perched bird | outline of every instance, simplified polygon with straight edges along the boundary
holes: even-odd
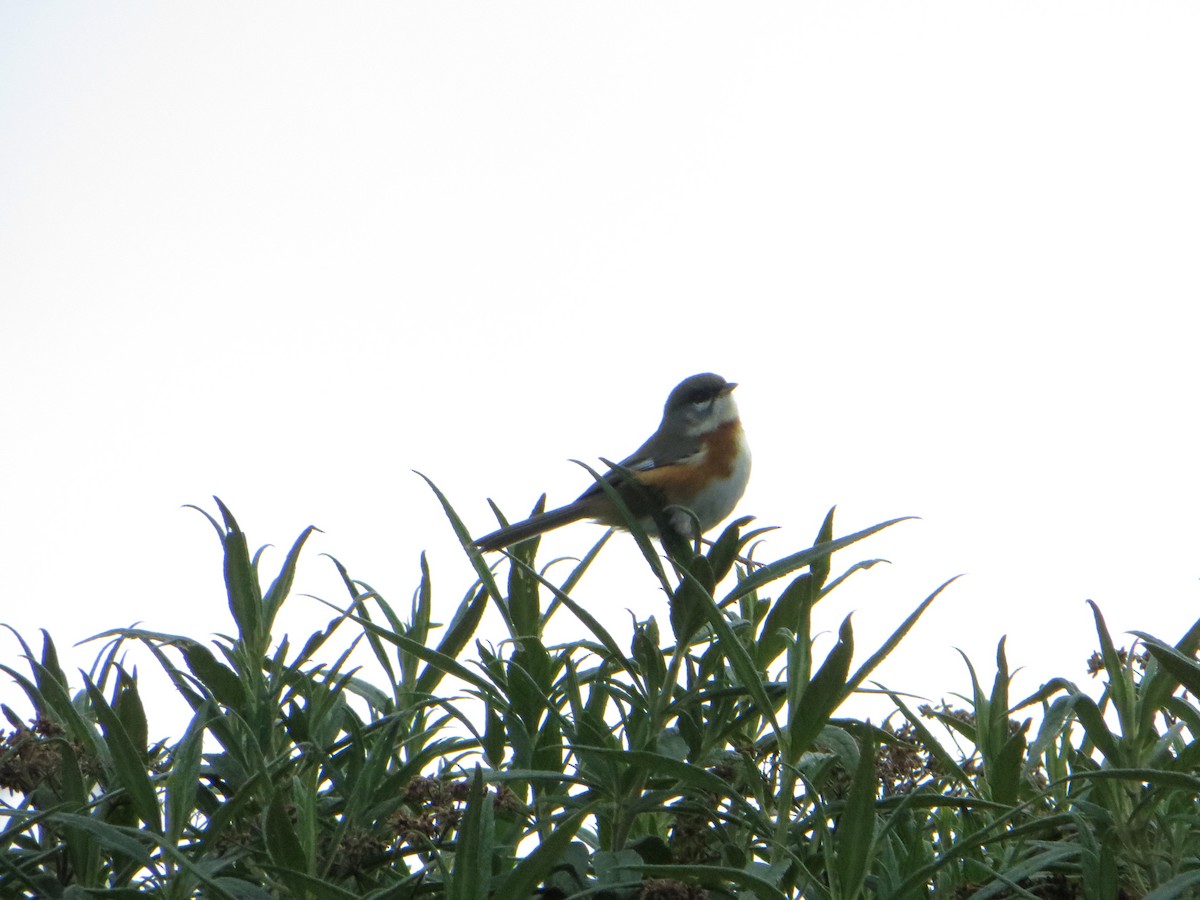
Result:
[[[736,385],[711,372],[688,377],[672,390],[666,402],[662,420],[654,434],[632,454],[618,464],[604,477],[619,493],[623,501],[649,533],[656,532],[652,511],[663,510],[672,529],[687,537],[698,537],[696,523],[701,534],[727,517],[743,494],[750,475],[751,457],[732,394]],[[481,551],[499,550],[575,521],[591,519],[609,526],[622,527],[625,523],[608,494],[596,482],[567,506],[540,513],[473,541]]]

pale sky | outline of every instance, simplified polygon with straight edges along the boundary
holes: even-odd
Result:
[[[806,547],[832,504],[843,534],[902,514],[921,517],[835,558],[835,572],[864,557],[891,559],[830,597],[817,615],[829,631],[854,609],[860,660],[941,581],[963,572],[882,674],[892,687],[937,693],[968,688],[959,646],[989,681],[995,644],[1004,633],[1028,691],[1053,675],[1085,681],[1084,660],[1096,644],[1086,598],[1098,601],[1115,633],[1136,628],[1175,641],[1200,613],[1196,392],[1200,271],[1200,6],[1182,2],[836,2],[812,3],[8,3],[0,6],[0,590],[2,618],[33,641],[45,626],[61,645],[132,622],[196,637],[229,630],[216,537],[201,517],[179,507],[220,495],[256,544],[286,547],[307,524],[320,526],[297,589],[342,601],[325,551],[406,611],[423,549],[430,553],[438,613],[447,618],[470,583],[469,569],[417,468],[438,483],[476,533],[493,528],[487,496],[518,518],[543,491],[566,503],[589,483],[569,458],[623,457],[655,428],[668,390],[684,376],[711,369],[735,381],[755,466],[740,512],[781,527],[758,552],[765,559]],[[625,643],[630,617],[667,614],[629,539],[617,539],[579,595]],[[284,612],[280,630],[304,636],[328,614],[300,596]],[[600,529],[578,524],[545,541],[547,553],[584,553]],[[66,655],[76,667],[91,662],[94,644]],[[17,644],[7,638],[0,659],[19,666]]]

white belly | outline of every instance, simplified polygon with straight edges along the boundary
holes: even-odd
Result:
[[[706,532],[729,516],[743,495],[749,480],[751,465],[751,455],[744,436],[739,434],[739,448],[738,461],[729,477],[715,482],[694,499],[689,508],[699,521],[702,533]],[[693,528],[693,520],[683,511],[676,511],[672,516],[672,525],[684,534],[690,534]]]

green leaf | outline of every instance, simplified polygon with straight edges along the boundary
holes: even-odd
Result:
[[[493,802],[487,791],[481,767],[476,765],[464,814],[458,829],[457,845],[446,893],[447,900],[488,900],[494,836],[494,817]]]
[[[1196,893],[1195,888],[1200,885],[1200,871],[1192,870],[1179,875],[1162,884],[1145,895],[1144,900],[1176,900],[1180,898],[1194,897]]]
[[[406,881],[397,885],[390,891],[365,894],[360,891],[353,891],[344,889],[326,879],[303,872],[283,867],[264,865],[264,870],[277,878],[288,890],[287,897],[301,897],[307,900],[360,900],[364,897],[376,898],[393,897],[406,899],[413,896],[411,884]],[[278,894],[271,895],[263,891],[262,896],[277,900]]]
[[[304,872],[307,865],[304,853],[282,796],[279,792],[275,792],[272,796],[266,812],[264,830],[266,847],[271,860],[280,867],[295,871]]]
[[[814,740],[828,722],[831,715],[847,696],[847,677],[853,653],[853,635],[850,616],[847,616],[840,627],[838,640],[804,691],[796,707],[790,710],[788,732],[786,736],[786,762],[795,766],[803,753],[810,749]]]
[[[135,836],[139,832],[135,829],[128,829],[110,825],[94,817],[62,812],[55,812],[46,817],[50,822],[86,833],[103,846],[110,849],[137,866],[158,873],[158,868],[147,847]]]
[[[509,566],[508,591],[508,604],[515,630],[512,635],[515,639],[540,635],[541,612],[538,581],[530,576],[527,570],[531,568],[540,541],[536,539],[515,545],[507,550],[511,558],[523,560],[525,566],[513,565]],[[543,493],[530,515],[535,515],[544,512],[546,497]]]
[[[686,645],[690,643],[698,630],[706,620],[706,599],[711,597],[715,584],[715,577],[709,562],[705,557],[697,555],[688,563],[688,569],[692,577],[681,581],[678,587],[671,596],[669,606],[670,622],[678,645]]]
[[[839,896],[848,898],[859,896],[873,856],[876,819],[876,796],[879,784],[876,772],[874,736],[870,728],[861,729],[859,761],[853,775],[846,803],[838,820],[834,834],[836,849],[836,870]]]
[[[1006,637],[1002,637],[998,643],[996,657],[996,673],[988,704],[988,714],[985,722],[980,723],[987,731],[982,736],[981,743],[985,745],[982,749],[990,755],[995,755],[1008,740],[1010,732],[1009,698],[1008,693],[1010,678],[1005,649]]]
[[[599,884],[612,889],[635,884],[641,881],[639,874],[644,867],[640,855],[630,848],[620,850],[598,851],[593,854],[592,863]]]
[[[636,681],[640,677],[612,636],[591,613],[578,604],[559,588],[537,573],[532,573],[540,582],[554,594],[557,602],[567,607],[594,635],[607,653],[606,659],[621,667]],[[526,565],[514,558],[513,565]]]
[[[705,865],[642,865],[638,868],[644,876],[652,878],[675,879],[691,883],[696,883],[722,891],[730,882],[749,892],[758,900],[787,900],[786,895],[779,889],[777,880],[765,878],[755,873],[752,867],[737,869],[725,866]]]
[[[111,862],[106,856],[103,862],[99,844],[72,826],[63,825],[62,836],[76,878],[82,883],[95,883],[101,876],[102,866]],[[60,775],[61,779],[60,793],[63,800],[62,812],[83,812],[89,803],[90,778],[86,786],[77,754],[72,743],[64,741],[59,744],[61,759]]]
[[[1106,780],[1127,781],[1135,783],[1146,782],[1161,786],[1172,788],[1192,794],[1200,794],[1200,777],[1168,770],[1139,768],[1129,768],[1125,769],[1112,768],[1092,771],[1078,772],[1068,776],[1067,780],[1099,781]]]
[[[634,632],[631,647],[631,657],[637,664],[647,688],[647,694],[656,695],[663,689],[667,675],[667,671],[660,642],[660,633],[656,619],[652,616],[644,622],[634,622],[633,627]]]
[[[52,679],[58,684],[64,686],[68,685],[68,680],[59,662],[56,648],[50,634],[43,629],[43,651],[41,661],[41,668],[37,670],[39,687],[43,686],[42,681],[47,678]]]
[[[427,641],[431,626],[432,604],[432,580],[427,555],[422,551],[419,561],[421,577],[414,602],[410,634],[414,639],[423,642]],[[380,598],[380,604],[387,608]]]
[[[769,610],[762,625],[756,645],[755,660],[760,670],[765,670],[783,651],[792,640],[799,636],[802,626],[807,624],[807,618],[816,594],[816,587],[811,573],[805,573],[796,577],[785,589]]]
[[[914,517],[902,517],[881,523],[843,538],[819,544],[809,549],[791,555],[758,569],[742,580],[738,584],[719,604],[723,607],[733,603],[741,597],[747,595],[773,581],[799,569],[827,559],[833,553],[900,522]]]
[[[1123,755],[1120,749],[1119,740],[1109,729],[1102,712],[1092,698],[1080,692],[1074,695],[1074,705],[1075,713],[1089,739],[1110,765],[1120,765]]]
[[[493,600],[507,627],[509,634],[514,635],[519,632],[512,620],[509,610],[492,572],[479,550],[475,547],[472,539],[464,524],[445,496],[429,478],[420,472],[414,472],[423,479],[434,493],[442,506],[443,510],[480,580]]]
[[[741,517],[728,525],[712,545],[707,557],[717,583],[722,581],[730,572],[743,544],[740,532],[740,528],[752,521],[752,517]]]
[[[333,563],[351,599],[352,609],[356,611],[365,619],[372,619],[366,601],[374,600],[387,619],[392,631],[400,631],[404,628],[389,605],[370,586],[352,579],[344,565],[335,557],[329,554],[322,554]],[[411,682],[408,674],[403,675],[398,680],[392,666],[390,656],[377,636],[368,632],[366,638],[376,660],[385,673],[387,682],[393,685],[400,681],[407,685]],[[416,638],[425,643],[425,636]],[[424,555],[422,555],[422,567],[425,567]]]
[[[246,689],[236,673],[231,669],[218,661],[208,648],[194,641],[186,640],[179,643],[179,648],[189,669],[210,693],[217,702],[228,708],[239,711],[244,710],[246,698]]]
[[[159,805],[147,769],[146,753],[136,747],[117,715],[96,686],[85,676],[85,687],[102,729],[118,782],[125,791],[135,813],[150,830],[160,834],[162,830]]]
[[[222,538],[224,553],[224,572],[229,608],[242,639],[252,647],[259,647],[261,642],[262,600],[255,570],[250,560],[246,536],[239,528],[231,513],[218,498],[214,498],[225,520],[226,530]]]
[[[1108,679],[1108,688],[1124,736],[1134,742],[1138,739],[1138,717],[1136,713],[1136,691],[1131,674],[1121,661],[1098,606],[1091,600],[1087,601],[1093,612],[1098,637],[1100,641],[1103,663]]]
[[[638,750],[616,750],[600,746],[576,745],[573,749],[586,752],[593,757],[609,759],[623,767],[639,767],[654,775],[675,779],[697,795],[712,795],[728,798],[731,803],[748,811],[752,809],[743,796],[722,778],[706,769],[663,754]]]
[[[495,767],[499,767],[504,761],[506,748],[505,739],[505,731],[503,719],[499,716],[491,703],[487,703],[485,711],[485,724],[484,731],[480,744],[484,751],[486,762]]]
[[[393,643],[425,661],[446,675],[451,675],[485,691],[489,690],[491,686],[489,682],[481,677],[473,670],[463,665],[450,656],[419,643],[404,635],[393,633],[358,615],[350,615],[346,617],[355,622],[387,642]],[[327,601],[321,601],[331,606]]]
[[[985,760],[985,773],[991,793],[990,799],[1005,805],[1013,806],[1017,804],[1022,772],[1025,766],[1027,742],[1026,733],[1031,721],[1026,720],[1020,730],[1010,736],[991,759]]]
[[[1193,696],[1200,696],[1200,665],[1195,658],[1186,656],[1176,648],[1146,633],[1135,631],[1132,633],[1144,643],[1151,654],[1170,675]]]
[[[164,802],[166,817],[166,837],[178,844],[194,812],[200,774],[202,748],[207,722],[212,712],[207,706],[196,712],[188,726],[182,739],[176,744],[171,753],[171,765],[166,778],[166,793]]]
[[[339,823],[342,830],[348,827],[360,825],[366,821],[366,811],[378,801],[382,787],[386,779],[389,765],[393,759],[393,749],[396,745],[404,720],[398,716],[387,722],[381,733],[367,747],[362,767],[355,773],[352,782],[346,785],[346,799],[344,813]]]
[[[144,758],[148,755],[148,726],[146,714],[138,692],[136,680],[130,676],[122,669],[118,669],[118,677],[114,707],[114,711],[134,746]]]
[[[296,567],[304,544],[310,535],[317,530],[314,526],[308,526],[298,537],[291,548],[279,573],[269,588],[263,600],[265,628],[269,630],[281,605],[289,594],[294,580]]]
[[[827,580],[830,573],[831,565],[830,555],[826,555],[811,563],[810,572],[813,578],[815,590],[819,592]],[[833,539],[833,524],[836,507],[832,507],[828,512],[821,526],[816,540],[813,548],[830,543]]]
[[[488,595],[485,589],[480,589],[473,596],[469,596],[462,601],[437,649],[440,658],[456,659],[466,645],[474,636],[486,608]],[[435,663],[431,662],[423,668],[417,680],[416,689],[418,693],[431,693],[447,672]]]
[[[761,676],[748,652],[733,630],[724,614],[706,590],[696,593],[697,599],[709,617],[709,623],[717,635],[721,649],[735,674],[739,685],[746,691],[758,710],[768,721],[777,738],[781,731],[772,703],[768,695]],[[695,581],[695,577],[685,569],[680,569],[681,577]],[[696,582],[698,587],[703,588],[702,584]]]
[[[575,835],[585,820],[591,815],[596,804],[590,802],[555,824],[553,830],[536,848],[522,859],[500,883],[491,896],[498,898],[524,898],[534,896],[537,885],[546,880],[562,863],[563,858]]]
[[[1027,879],[1047,872],[1060,871],[1076,860],[1079,854],[1079,849],[1067,840],[1062,843],[1030,856],[997,872],[993,880],[979,890],[972,893],[971,897],[980,900],[988,900],[993,897],[1008,898],[1013,896],[1013,886],[1025,883]]]

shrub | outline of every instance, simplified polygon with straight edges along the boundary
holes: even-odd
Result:
[[[1142,634],[1129,654],[1115,649],[1098,609],[1094,609],[1105,688],[1097,701],[1061,677],[1015,704],[1002,640],[991,690],[984,690],[968,659],[971,689],[962,708],[928,704],[914,711],[902,695],[886,690],[897,710],[880,725],[838,715],[946,585],[924,599],[885,642],[856,665],[852,621],[845,617],[833,646],[817,658],[812,631],[812,610],[871,559],[832,575],[831,557],[895,522],[835,539],[831,512],[811,547],[762,566],[747,559],[759,534],[740,519],[705,547],[668,538],[662,556],[635,526],[649,575],[669,596],[670,633],[652,618],[635,623],[628,649],[570,596],[607,540],[602,539],[557,583],[537,561],[536,540],[510,550],[503,582],[472,547],[462,523],[438,493],[478,575],[446,625],[437,625],[427,563],[406,618],[334,560],[349,597],[298,649],[274,632],[310,528],[299,536],[265,592],[245,535],[220,500],[216,519],[234,635],[207,641],[138,629],[113,629],[82,689],[72,693],[49,635],[38,655],[18,635],[29,673],[0,665],[25,691],[32,717],[4,709],[11,726],[0,746],[3,828],[0,846],[0,896],[227,898],[666,898],[1192,897],[1200,880],[1196,811],[1199,712],[1189,693],[1200,687],[1200,622],[1175,646]],[[120,662],[129,641],[146,646],[193,714],[178,740],[152,744],[137,679]],[[474,640],[486,606],[497,608],[508,634],[496,648]],[[583,638],[552,646],[542,640],[553,615],[574,616]]]

